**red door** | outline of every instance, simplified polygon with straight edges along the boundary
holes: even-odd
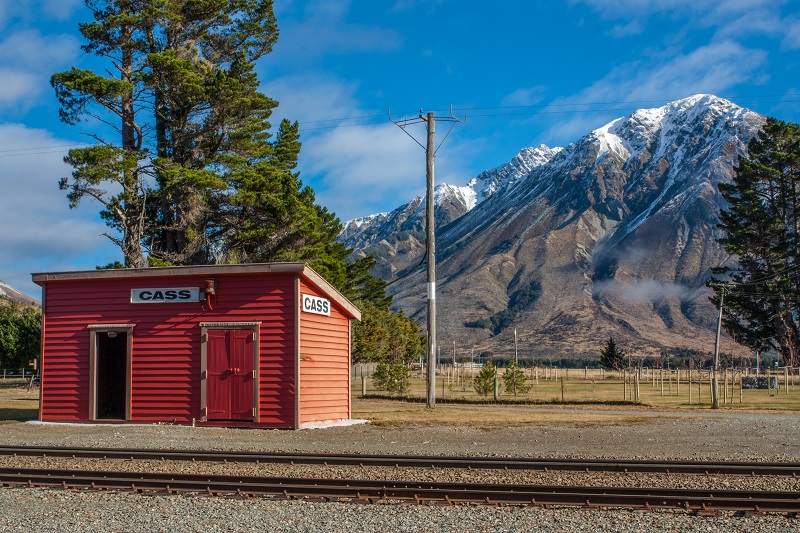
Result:
[[[234,329],[230,330],[212,329],[207,331],[207,420],[253,420],[254,380],[253,332],[249,330]]]

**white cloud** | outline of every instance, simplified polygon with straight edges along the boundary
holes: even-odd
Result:
[[[699,289],[673,283],[664,283],[654,280],[632,280],[628,281],[610,280],[595,283],[592,290],[593,294],[611,293],[631,302],[649,302],[656,303],[666,300],[677,300],[683,302],[692,301],[708,291],[705,287]]]
[[[627,21],[625,23],[615,26],[610,33],[614,38],[643,33],[648,18],[658,15],[665,15],[685,26],[698,28],[714,28],[717,39],[735,39],[750,35],[764,35],[776,37],[781,39],[788,38],[792,31],[792,19],[784,16],[784,11],[791,11],[792,0],[663,0],[659,1],[643,0],[574,0],[572,4],[585,4],[607,19]]]
[[[542,102],[546,92],[546,87],[542,86],[534,86],[536,87],[519,88],[504,97],[501,101],[501,106],[531,106]]]
[[[342,220],[393,209],[425,191],[425,151],[389,121],[387,110],[368,110],[362,108],[356,96],[358,84],[328,77],[308,75],[274,80],[265,85],[265,92],[281,102],[274,118],[283,117],[300,121],[302,148],[299,161],[300,178],[315,190],[318,202],[337,214]],[[469,179],[465,166],[475,150],[453,134],[436,158],[436,182],[463,184]],[[422,123],[407,130],[424,144],[426,132]],[[442,140],[447,130],[441,124],[437,129],[437,140]]]
[[[35,75],[30,73],[8,68],[0,68],[0,77],[3,81],[0,85],[0,105],[7,104],[13,104],[30,97],[30,95],[40,93],[41,80]]]
[[[424,191],[425,175],[425,152],[391,123],[379,125],[337,128],[323,135],[313,137],[305,144],[302,159],[306,161],[303,167],[309,172],[324,176],[316,189],[318,202],[327,206],[344,220],[376,211],[375,206],[384,205],[387,199],[392,203],[384,209],[391,209],[398,206]]]
[[[333,55],[370,52],[385,52],[398,49],[402,44],[402,36],[396,30],[350,23],[346,20],[351,1],[347,0],[315,0],[307,3],[302,17],[296,18],[290,17],[280,23],[280,36],[272,61],[280,60],[294,63],[312,61],[324,55]]]
[[[758,82],[761,68],[766,64],[767,54],[760,50],[748,49],[733,41],[722,41],[699,48],[687,54],[679,55],[663,63],[639,62],[620,65],[610,71],[605,77],[579,93],[553,102],[559,106],[597,102],[620,102],[620,95],[625,95],[625,100],[631,102],[664,102],[700,93],[723,95],[736,85],[747,82]],[[559,122],[551,127],[547,138],[555,138],[559,142],[568,142],[603,124],[607,120],[624,114],[616,110],[573,115],[569,120]]]
[[[90,269],[99,264],[117,259],[114,249],[101,234],[109,229],[98,219],[99,205],[89,202],[75,210],[70,210],[64,192],[57,189],[58,178],[69,175],[69,168],[61,161],[70,142],[54,137],[48,132],[15,124],[0,124],[0,181],[3,193],[0,197],[0,279],[23,291],[36,296],[37,290],[30,280],[30,272],[84,269]]]
[[[313,187],[317,194],[317,202],[335,212],[343,220],[372,213],[379,210],[396,207],[419,193],[419,187],[411,177],[422,173],[424,189],[424,151],[388,121],[387,111],[363,110],[355,96],[359,84],[322,76],[305,75],[271,81],[264,90],[281,103],[275,115],[299,121],[303,146],[300,155],[299,168],[303,181]],[[385,207],[387,199],[392,203],[391,207]]]
[[[3,27],[16,18],[27,24],[35,24],[40,23],[44,20],[66,20],[83,5],[83,0],[31,0],[17,1],[5,0],[0,3],[0,27]]]
[[[788,25],[785,37],[782,43],[783,48],[793,50],[800,48],[800,20],[792,20]]]
[[[264,85],[264,92],[279,102],[279,106],[274,113],[275,118],[282,117],[299,121],[303,130],[329,126],[330,122],[320,122],[308,123],[308,121],[318,121],[322,119],[337,119],[364,115],[355,97],[359,84],[353,81],[343,82],[331,77],[321,75],[307,74],[271,80]]]
[[[34,104],[44,91],[50,90],[49,77],[58,69],[65,68],[80,52],[78,41],[74,37],[67,35],[42,35],[38,30],[22,30],[6,35],[0,42],[0,78],[4,82],[0,86],[0,111],[18,112],[20,108],[25,108]]]

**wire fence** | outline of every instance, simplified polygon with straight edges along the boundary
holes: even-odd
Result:
[[[796,402],[800,408],[800,368],[781,367],[761,371],[755,368],[747,368],[695,369],[638,368],[613,371],[604,369],[580,368],[532,367],[524,369],[526,392],[514,394],[504,391],[503,368],[496,369],[497,376],[494,391],[487,396],[478,394],[473,385],[480,371],[480,364],[437,365],[436,380],[437,399],[472,401],[497,400],[513,401],[582,403],[599,402],[627,402],[678,406],[695,405],[699,406],[713,404],[715,377],[719,404],[756,404],[769,397],[784,397],[787,402]],[[354,395],[389,394],[375,387],[371,379],[374,365],[353,366],[352,381]],[[404,396],[420,398],[426,395],[426,369],[417,367],[412,369],[410,387]]]

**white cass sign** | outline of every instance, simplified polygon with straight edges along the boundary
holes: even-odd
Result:
[[[166,303],[189,302],[200,302],[200,291],[199,287],[179,287],[177,288],[145,288],[131,289],[131,303]]]
[[[302,295],[302,310],[305,312],[318,314],[328,316],[330,316],[330,301],[326,299],[310,295]]]

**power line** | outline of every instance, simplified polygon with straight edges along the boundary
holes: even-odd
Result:
[[[630,107],[600,107],[607,106],[665,104],[674,100],[656,99],[654,100],[633,100],[623,101],[556,103],[525,105],[484,107],[486,106],[458,107],[441,111],[444,115],[454,111],[469,112],[470,118],[496,118],[522,116],[577,114],[620,112],[630,112]],[[385,114],[365,114],[322,119],[299,121],[301,131],[312,131],[380,125],[386,124]],[[43,155],[60,152],[57,148],[74,148],[95,146],[91,144],[77,144],[75,145],[60,145],[0,150],[0,158],[30,155]],[[735,97],[737,103],[754,102],[766,103],[762,99],[779,98],[774,103],[799,103],[800,99],[786,99],[786,97],[800,97],[800,93],[786,93],[782,95],[756,95]],[[416,111],[398,112],[399,115],[413,115]],[[732,98],[721,97],[732,101]],[[319,125],[310,127],[307,125]],[[359,121],[355,123],[346,122]]]
[[[629,107],[624,108],[612,107],[597,107],[601,106],[608,106],[658,104],[665,104],[674,101],[667,99],[656,99],[654,100],[630,100],[624,101],[555,103],[511,106],[477,107],[462,107],[454,106],[450,109],[436,111],[446,113],[456,111],[470,112],[470,117],[481,117],[526,116],[531,115],[554,114],[615,112],[624,112],[629,111]],[[300,122],[301,128],[306,131],[344,127],[352,127],[362,125],[373,125],[385,123],[382,121],[372,121],[359,124],[330,125],[311,128],[303,128],[303,124],[317,124],[327,122],[368,119],[381,117],[383,115],[363,115],[359,116]],[[755,101],[764,103],[763,98],[779,98],[774,103],[796,103],[800,100],[787,100],[786,97],[800,97],[800,93],[785,93],[786,94],[744,96],[731,98],[720,97],[731,101],[735,99],[738,103]],[[568,108],[571,107],[589,107],[589,109],[576,109],[562,110],[549,108]],[[399,115],[414,115],[414,111],[398,112]],[[521,112],[511,113],[505,111],[513,111],[530,110]],[[485,113],[473,113],[482,111]]]

